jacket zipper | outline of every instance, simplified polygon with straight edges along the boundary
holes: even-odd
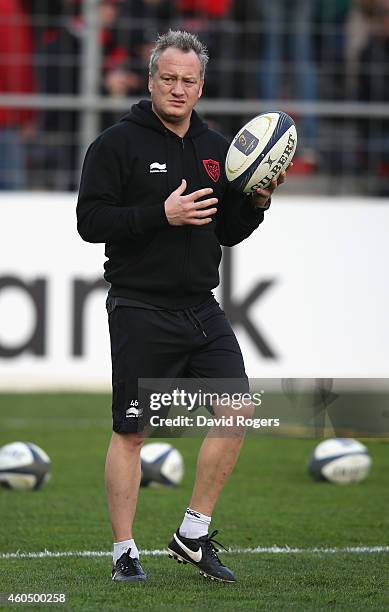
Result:
[[[183,273],[183,279],[182,283],[184,288],[189,284],[190,277],[189,272],[189,258],[192,230],[191,226],[187,225],[185,228],[186,235],[185,246],[184,258]],[[184,153],[185,145],[184,140],[185,139],[181,138],[182,160],[184,160]],[[182,163],[182,169],[184,172],[184,163]]]

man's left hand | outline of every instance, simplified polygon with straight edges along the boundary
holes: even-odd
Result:
[[[255,208],[268,208],[268,201],[277,187],[286,181],[286,170],[283,170],[278,177],[279,178],[274,178],[266,189],[259,188],[252,195],[252,200]]]

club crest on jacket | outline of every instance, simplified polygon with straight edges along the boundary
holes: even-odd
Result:
[[[210,159],[206,159],[208,160],[202,160],[205,169],[210,178],[215,182],[219,181],[220,175],[220,163],[217,161]]]

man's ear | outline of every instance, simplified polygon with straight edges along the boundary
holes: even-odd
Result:
[[[199,94],[198,92],[198,97],[199,99],[202,95],[204,83],[204,80],[202,80],[200,85]]]
[[[152,91],[152,77],[149,73],[148,84],[148,89],[151,94]]]

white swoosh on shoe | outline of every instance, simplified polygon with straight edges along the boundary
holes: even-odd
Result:
[[[174,538],[179,545],[194,562],[198,563],[201,561],[202,557],[202,550],[201,545],[198,551],[194,551],[189,548],[174,534]]]

